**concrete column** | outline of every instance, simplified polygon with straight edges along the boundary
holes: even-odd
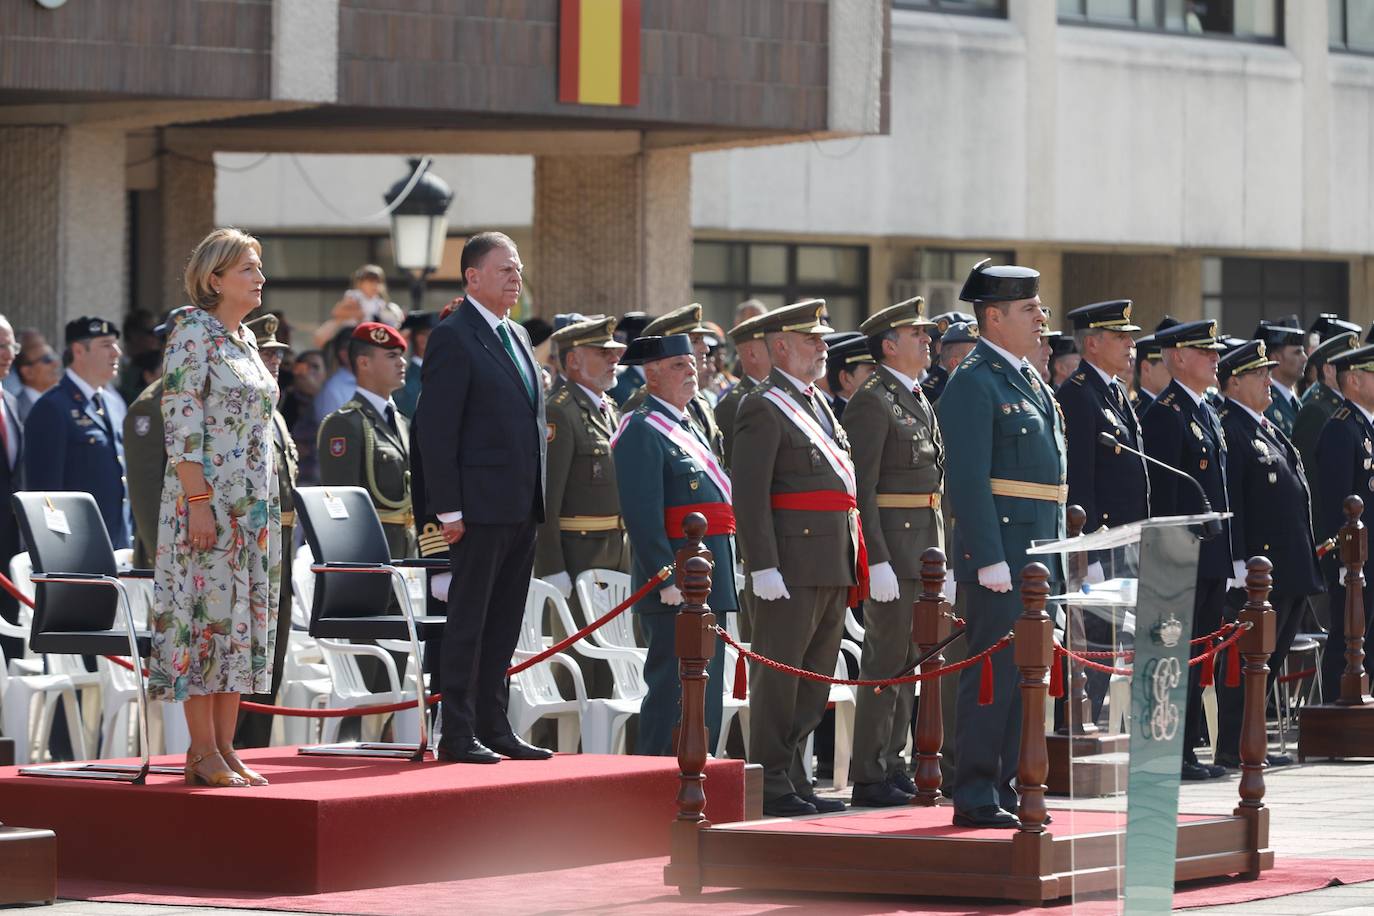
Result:
[[[127,304],[126,211],[124,176],[125,135],[121,130],[52,126],[0,127],[0,197],[6,204],[0,211],[0,287],[7,291],[3,311],[15,327],[36,326],[60,347],[62,325],[83,313],[121,320]]]
[[[1056,4],[1047,0],[1008,0],[1007,17],[1024,35],[1026,70],[1024,84],[1025,93],[1026,143],[1025,155],[1026,197],[1025,237],[1031,239],[1049,239],[1059,237],[1056,230],[1057,44],[1058,27]]]
[[[183,153],[168,150],[160,157],[158,182],[160,241],[162,267],[158,301],[145,301],[139,305],[155,312],[163,312],[187,303],[183,281],[185,266],[194,247],[214,228],[215,169],[207,152]]]
[[[1284,26],[1285,44],[1302,65],[1302,213],[1303,247],[1310,250],[1326,250],[1332,247],[1330,211],[1331,153],[1331,90],[1329,68],[1328,4],[1303,0],[1288,0],[1284,5]]]
[[[1039,294],[1043,305],[1053,310],[1047,326],[1052,330],[1062,329],[1065,312],[1076,305],[1064,302],[1064,258],[1061,249],[1044,246],[1021,245],[1016,248],[1014,263],[1040,271]]]
[[[690,156],[682,151],[657,151],[623,156],[539,156],[535,164],[534,243],[530,281],[538,311],[546,316],[564,310],[617,314],[636,308],[659,314],[691,301]]]

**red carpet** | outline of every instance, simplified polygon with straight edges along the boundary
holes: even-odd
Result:
[[[884,809],[856,809],[844,815],[795,820],[775,819],[735,825],[732,829],[806,833],[958,836],[971,833],[986,839],[988,832],[982,829],[953,827],[951,823],[952,807],[904,807]],[[1049,831],[1056,836],[1072,836],[1109,831],[1124,830],[1126,823],[1125,814],[1100,811],[1072,811],[1055,809]],[[1210,820],[1212,815],[1179,814],[1180,822]],[[1009,837],[1010,831],[1002,835]]]
[[[669,914],[710,912],[714,916],[735,916],[788,910],[832,914],[1031,914],[1058,910],[1070,915],[1117,913],[1117,903],[1105,901],[1026,908],[996,903],[931,901],[875,896],[853,897],[711,890],[696,898],[684,898],[662,884],[663,857],[515,876],[494,877],[314,895],[308,897],[199,892],[168,887],[138,887],[107,882],[62,880],[58,888],[61,898],[146,904],[289,910],[313,913],[347,913],[365,916],[429,916],[438,913],[479,913],[500,916],[531,913],[618,912],[637,914]],[[1350,883],[1374,880],[1374,860],[1281,859],[1259,881],[1207,881],[1185,886],[1176,892],[1174,906],[1184,908],[1239,903],[1317,889],[1335,882]]]
[[[17,776],[16,768],[0,768],[0,820],[11,824],[52,828],[58,835],[59,875],[66,879],[112,880],[143,888],[171,881],[185,888],[224,888],[228,882],[238,891],[305,894],[526,872],[635,859],[668,853],[668,826],[676,813],[677,765],[672,758],[562,754],[547,762],[504,761],[496,766],[421,764],[362,758],[301,757],[286,747],[244,752],[245,761],[273,781],[269,787],[231,790],[186,787],[179,777],[153,777],[142,787],[95,781]],[[743,762],[722,760],[707,762],[708,818],[721,823],[742,819],[744,809]]]

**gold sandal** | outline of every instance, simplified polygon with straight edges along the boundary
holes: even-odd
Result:
[[[234,749],[220,750],[220,753],[230,768],[246,781],[248,785],[256,787],[269,785],[269,781],[260,774],[244,765]]]
[[[201,762],[212,756],[221,756],[216,752],[210,752],[192,758],[188,757],[184,773],[185,783],[190,786],[199,784],[211,787],[228,788],[248,787],[249,783],[242,777],[231,769],[218,770],[208,773],[200,768]]]

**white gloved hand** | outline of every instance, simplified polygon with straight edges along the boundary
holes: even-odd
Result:
[[[792,597],[787,589],[780,572],[777,568],[771,568],[764,570],[751,572],[752,590],[755,596],[762,600],[769,601]]]
[[[1338,569],[1338,584],[1343,586],[1346,580],[1347,570],[1345,566],[1340,566]]]
[[[1226,582],[1226,589],[1229,590],[1235,588],[1244,588],[1248,572],[1246,565],[1243,561],[1233,561],[1233,576]]]
[[[682,604],[684,599],[679,589],[675,586],[668,586],[660,590],[659,594],[660,600],[663,604],[670,606],[677,606]]]
[[[447,572],[436,575],[432,578],[430,584],[430,592],[433,597],[440,601],[447,601],[450,584],[452,576],[452,572]]]
[[[1090,584],[1097,584],[1105,581],[1105,575],[1101,562],[1093,562],[1088,566],[1085,576],[1085,581]]]
[[[1012,586],[1009,565],[1004,561],[993,565],[978,569],[978,578],[979,584],[993,592],[1002,593],[1011,592]]]
[[[955,577],[953,565],[951,564],[947,569],[943,590],[946,599],[951,606],[955,604],[957,593],[957,584]]]
[[[565,571],[543,577],[548,584],[556,588],[565,600],[571,598],[573,591],[573,583],[568,573]]]
[[[890,562],[885,562],[869,566],[869,594],[873,601],[880,603],[896,601],[899,596],[899,583]]]

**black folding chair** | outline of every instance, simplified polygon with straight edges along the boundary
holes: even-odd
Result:
[[[441,635],[447,617],[415,615],[401,567],[448,569],[446,559],[392,559],[382,526],[367,490],[359,487],[305,487],[295,490],[295,507],[307,542],[316,560],[311,569],[316,575],[309,632],[316,639],[379,639],[408,640],[413,669],[416,673],[419,720],[419,744],[372,742],[346,742],[300,747],[299,754],[407,758],[420,762],[429,748],[421,641]],[[400,614],[388,611],[391,595],[397,595]]]
[[[13,495],[13,506],[33,563],[32,580],[36,586],[34,618],[30,636],[30,648],[37,653],[120,656],[129,658],[136,667],[150,654],[151,634],[138,628],[123,578],[153,578],[152,570],[117,571],[114,554],[101,514],[91,494],[80,492],[20,492]],[[146,690],[141,675],[137,680],[137,718],[141,763],[136,765],[91,761],[26,766],[19,770],[24,775],[97,779],[143,784],[148,774],[182,775],[181,766],[150,766]]]

